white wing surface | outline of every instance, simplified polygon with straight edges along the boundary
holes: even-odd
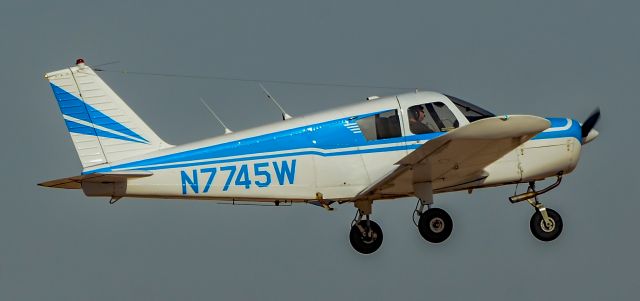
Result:
[[[494,117],[483,119],[451,131],[444,135],[429,141],[397,162],[398,167],[359,193],[355,199],[380,199],[413,194],[413,184],[440,180],[455,184],[460,184],[487,177],[484,168],[502,157],[539,133],[550,127],[550,122],[544,118],[526,115]]]

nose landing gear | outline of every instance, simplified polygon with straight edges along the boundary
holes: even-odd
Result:
[[[535,182],[530,182],[527,192],[516,196],[510,197],[510,201],[514,203],[526,200],[530,205],[534,207],[536,211],[531,218],[530,223],[530,229],[534,237],[542,241],[551,241],[556,239],[561,234],[563,227],[563,223],[560,214],[553,210],[545,207],[542,203],[538,201],[537,196],[543,193],[547,192],[556,187],[560,184],[562,177],[560,174],[557,181],[548,187],[539,191],[535,191]]]

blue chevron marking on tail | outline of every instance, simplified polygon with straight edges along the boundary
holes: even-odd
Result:
[[[83,134],[100,136],[141,143],[149,143],[149,141],[125,126],[111,118],[67,91],[51,83],[52,90],[59,105],[62,114],[84,121],[90,124],[99,126],[140,140],[140,141],[111,133],[95,128],[95,132],[91,132],[86,129],[79,127],[84,127],[91,128],[88,126],[82,125],[69,120],[65,121],[74,123],[74,132]],[[70,131],[69,123],[67,124]]]
[[[118,135],[92,127],[84,125],[65,119],[65,122],[69,131],[70,132],[82,134],[99,136],[103,137],[116,139],[134,142],[143,143],[141,142],[124,136]]]

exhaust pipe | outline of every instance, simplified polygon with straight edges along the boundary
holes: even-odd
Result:
[[[555,188],[560,184],[562,179],[562,175],[561,174],[557,176],[557,181],[549,186],[539,191],[528,191],[524,193],[516,195],[509,197],[510,202],[513,203],[517,203],[526,200],[534,198],[547,192]]]

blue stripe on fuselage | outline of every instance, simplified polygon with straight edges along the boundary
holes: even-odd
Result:
[[[177,168],[225,163],[238,162],[242,161],[243,162],[255,160],[260,160],[277,158],[295,156],[315,155],[325,157],[342,156],[367,153],[399,151],[407,149],[405,146],[396,146],[394,147],[388,147],[372,149],[344,151],[329,153],[325,153],[318,151],[302,151],[270,155],[260,155],[247,158],[239,158],[216,160],[205,161],[185,163],[180,163],[158,166],[145,167],[144,170],[155,170]],[[415,145],[416,146],[410,148],[417,148],[421,145]],[[134,168],[124,168],[127,169],[136,169]]]
[[[330,150],[353,147],[381,145],[395,143],[401,143],[405,141],[405,137],[401,137],[372,141],[367,141],[362,133],[353,133],[345,124],[353,124],[357,119],[372,115],[366,114],[353,118],[344,118],[253,137],[173,154],[127,163],[101,169],[93,170],[86,173],[125,169],[132,169],[162,164],[187,164],[182,162],[201,160],[211,160],[224,157],[248,155],[281,151],[293,151],[302,149],[313,148],[324,150]],[[415,140],[431,139],[442,134],[441,133],[423,135]],[[360,149],[342,154],[344,155],[360,153]],[[244,158],[236,160],[250,160],[250,158]],[[399,149],[406,149],[406,146],[400,146]],[[291,156],[288,154],[272,156]]]
[[[391,146],[374,148],[362,148],[360,147],[379,146],[415,141],[428,141],[446,133],[433,133],[371,141],[367,141],[362,133],[354,133],[344,124],[353,124],[358,119],[372,115],[366,114],[355,117],[339,119],[239,140],[163,156],[141,160],[89,171],[85,173],[103,172],[115,170],[130,170],[134,169],[155,170],[224,163],[294,156],[315,155],[324,157],[354,155],[366,153],[398,151],[418,148],[421,144]],[[573,132],[577,122],[575,122],[569,130],[538,134],[534,139],[545,139],[565,137],[573,137]],[[554,127],[561,127],[566,125],[566,119],[556,118],[548,118]],[[332,150],[359,147],[355,150],[335,151]],[[249,157],[226,159],[219,158],[254,155]],[[280,151],[288,151],[281,154],[263,154]],[[304,150],[302,149],[320,149],[318,150]]]
[[[572,124],[568,129],[564,130],[547,132],[543,132],[539,134],[532,138],[532,140],[546,139],[561,138],[568,138],[572,137],[577,139],[580,143],[582,140],[581,127],[578,121],[572,119]],[[550,129],[562,127],[566,126],[570,119],[564,118],[557,118],[553,117],[551,118],[547,118],[551,123]]]

